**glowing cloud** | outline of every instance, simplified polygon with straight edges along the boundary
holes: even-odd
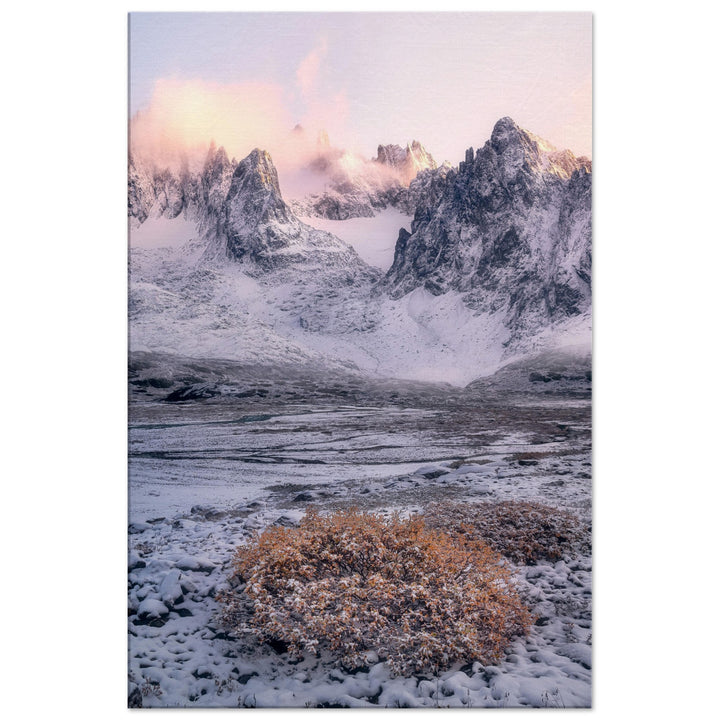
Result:
[[[297,69],[296,73],[297,81],[304,96],[313,94],[316,88],[318,75],[321,63],[327,55],[327,42],[323,40],[303,59]]]
[[[132,151],[138,154],[160,158],[205,148],[213,138],[220,145],[224,145],[229,155],[241,158],[258,146],[271,151],[283,143],[292,125],[290,117],[283,102],[282,91],[279,86],[268,84],[225,85],[194,80],[161,79],[156,82],[149,108],[136,114],[131,123],[130,142]]]

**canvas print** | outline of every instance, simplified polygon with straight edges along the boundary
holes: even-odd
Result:
[[[128,616],[128,706],[134,708],[586,708],[592,705],[591,217],[592,151],[592,15],[556,13],[133,13],[129,15],[128,202],[129,249]]]

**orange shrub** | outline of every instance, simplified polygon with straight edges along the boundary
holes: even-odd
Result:
[[[542,559],[557,560],[566,556],[590,551],[590,528],[575,515],[567,511],[532,501],[518,501],[510,500],[501,502],[459,503],[444,502],[430,504],[424,514],[428,526],[474,541],[483,541],[496,551],[518,563],[533,564]]]
[[[235,566],[239,588],[222,596],[226,619],[235,630],[251,632],[262,640],[284,640],[293,656],[329,649],[347,669],[365,665],[366,652],[373,651],[397,674],[438,669],[459,660],[489,663],[499,658],[513,636],[525,632],[531,619],[513,587],[510,573],[501,557],[483,543],[470,543],[426,527],[421,517],[403,520],[396,516],[390,519],[353,510],[323,516],[311,509],[297,528],[272,527],[236,551]]]

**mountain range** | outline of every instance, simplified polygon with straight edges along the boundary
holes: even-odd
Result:
[[[378,146],[377,157],[365,161],[321,142],[306,170],[325,178],[324,190],[286,200],[281,191],[282,181],[269,153],[258,147],[239,162],[212,144],[202,167],[192,171],[186,161],[171,171],[131,155],[128,178],[128,211],[130,227],[130,348],[135,350],[268,363],[311,364],[389,377],[440,380],[464,385],[510,362],[560,348],[587,355],[591,339],[591,162],[550,144],[503,117],[481,149],[468,149],[459,165],[438,164],[420,142]],[[345,227],[380,228],[397,219],[408,221],[386,229],[387,243],[394,259],[388,271],[366,262],[362,234],[342,240]],[[332,225],[334,233],[313,226],[314,217]]]

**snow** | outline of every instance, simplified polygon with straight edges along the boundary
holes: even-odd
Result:
[[[129,550],[129,692],[138,691],[144,707],[313,707],[324,705],[351,707],[590,707],[592,648],[590,605],[593,568],[590,555],[517,567],[519,588],[538,619],[526,638],[515,640],[503,661],[489,667],[474,663],[416,677],[393,677],[378,656],[368,658],[368,666],[354,673],[342,671],[330,656],[308,656],[298,662],[248,638],[228,636],[218,617],[217,592],[226,587],[235,546],[266,526],[297,523],[310,503],[322,510],[353,504],[377,512],[417,512],[434,500],[538,499],[588,518],[591,506],[589,400],[523,397],[513,404],[467,399],[462,407],[440,388],[410,405],[373,407],[314,404],[310,389],[296,386],[305,399],[300,405],[280,407],[274,400],[219,399],[177,407],[149,400],[133,402],[130,426],[130,521],[133,525]],[[576,431],[559,440],[550,429],[540,438],[536,420],[549,410]],[[512,460],[517,453],[530,450],[544,453],[537,466],[522,466]],[[171,455],[159,458],[161,448]]]
[[[377,213],[374,217],[363,217],[344,220],[333,220],[311,216],[299,218],[302,222],[333,234],[355,249],[362,259],[370,265],[386,272],[393,264],[395,244],[401,227],[409,231],[412,221],[412,216],[410,216],[392,207]]]
[[[570,395],[547,396],[546,387],[496,404],[485,390],[458,389],[510,362],[503,345],[509,337],[501,313],[474,313],[457,291],[436,296],[421,288],[393,300],[370,284],[342,283],[323,265],[288,270],[251,276],[243,263],[206,258],[193,226],[184,219],[153,218],[130,230],[130,351],[148,351],[146,385],[132,386],[129,435],[129,692],[146,707],[589,707],[591,700],[591,556],[516,568],[519,588],[539,619],[526,638],[516,640],[499,664],[455,666],[423,677],[393,677],[379,657],[369,658],[367,667],[351,674],[340,670],[332,657],[306,657],[298,663],[251,639],[230,636],[219,620],[216,593],[227,587],[235,546],[266,527],[297,524],[311,504],[325,511],[350,504],[378,512],[418,513],[435,500],[536,499],[589,517],[591,503],[589,398]],[[410,219],[395,210],[374,217],[339,222],[308,219],[315,227],[335,233],[380,271],[389,266],[397,230]],[[514,350],[520,355],[568,343],[579,348],[589,343],[589,317],[581,317],[542,331]],[[180,385],[178,380],[219,394],[206,400],[172,403],[162,400]],[[519,452],[541,453],[539,464],[524,467],[514,460]],[[557,421],[573,431],[558,435]],[[189,368],[176,372],[179,355]]]
[[[201,244],[196,241],[179,242],[188,232],[188,223],[180,218],[155,218],[131,230],[130,335],[131,350],[163,351],[191,357],[218,357],[251,362],[294,362],[350,368],[378,376],[450,383],[460,386],[490,374],[514,358],[568,343],[590,345],[591,319],[587,314],[544,328],[513,346],[512,355],[505,346],[510,337],[502,312],[476,313],[466,305],[463,294],[452,290],[437,297],[420,287],[395,301],[369,284],[358,286],[341,282],[322,267],[251,277],[242,263],[203,260]],[[319,223],[351,227],[345,237],[360,253],[382,265],[390,261],[388,250],[397,234],[396,226],[405,216],[393,210],[374,218]],[[152,221],[158,240],[150,241],[143,228]],[[394,226],[393,235],[382,234]]]
[[[145,221],[138,226],[131,226],[130,241],[132,247],[151,249],[158,248],[179,247],[198,236],[195,222],[191,219],[186,218],[182,214],[172,219],[162,216],[158,216],[154,207]]]

